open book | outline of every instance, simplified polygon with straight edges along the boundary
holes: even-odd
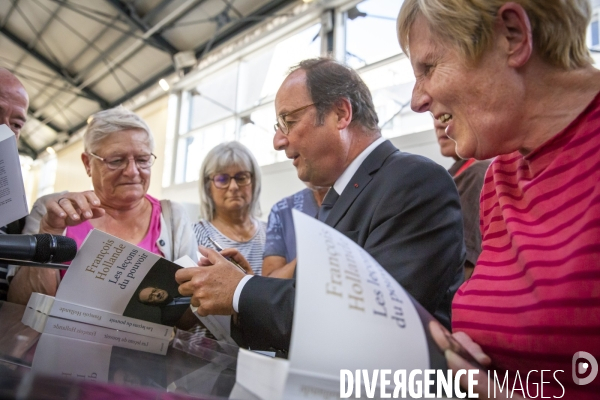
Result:
[[[33,293],[27,307],[49,316],[161,339],[171,339],[173,335],[173,328],[190,308],[190,297],[180,297],[174,275],[178,269],[197,265],[192,259],[186,256],[172,262],[125,241],[98,230],[91,230],[68,269],[60,285],[55,297]],[[223,340],[230,344],[235,344],[229,333],[229,316],[198,317],[218,340]]]
[[[173,327],[189,308],[189,298],[180,298],[174,273],[181,267],[157,255],[99,230],[92,230],[85,240],[62,280],[55,297],[33,293],[27,307],[50,316],[162,339],[171,339],[173,335]]]
[[[173,326],[190,306],[189,298],[181,298],[175,278],[175,272],[181,267],[155,254],[99,230],[92,230],[81,247],[62,280],[56,295],[56,301],[89,307],[119,315],[162,325]],[[122,324],[124,331],[128,324]]]
[[[295,210],[293,214],[297,241],[298,262],[294,319],[289,356],[288,360],[272,359],[242,349],[238,355],[237,382],[231,397],[240,398],[284,399],[295,398],[340,398],[342,388],[346,391],[360,387],[363,396],[376,389],[376,396],[380,395],[381,379],[373,377],[375,371],[392,371],[405,370],[407,375],[414,370],[448,370],[442,350],[458,346],[445,329],[426,311],[364,250],[343,234],[311,217]],[[391,393],[394,388],[394,377],[388,374],[387,393]],[[367,370],[369,379],[357,379],[356,370]]]

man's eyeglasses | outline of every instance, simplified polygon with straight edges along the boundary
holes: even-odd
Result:
[[[217,188],[224,189],[228,188],[232,179],[234,179],[238,187],[246,186],[252,183],[252,174],[247,171],[237,172],[234,176],[227,174],[216,174],[211,178],[207,178],[212,181]]]
[[[112,157],[104,158],[90,152],[91,153],[87,153],[101,161],[111,170],[120,170],[125,169],[129,165],[130,159],[134,158],[133,159],[138,169],[149,169],[154,163],[157,157],[153,154],[136,156],[132,157]]]
[[[277,117],[277,122],[274,126],[275,133],[276,132],[277,132],[279,128],[284,135],[288,135],[289,133],[289,128],[285,119],[285,117],[289,116],[290,115],[303,110],[311,106],[315,105],[315,102],[310,104],[302,107],[291,111],[286,113],[279,114]]]

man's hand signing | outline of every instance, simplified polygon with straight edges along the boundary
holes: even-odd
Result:
[[[179,289],[180,295],[192,297],[191,304],[198,308],[197,313],[202,316],[211,315],[231,315],[235,313],[233,307],[233,298],[235,290],[239,282],[246,275],[223,256],[213,249],[199,246],[200,253],[204,256],[199,262],[199,267],[179,269],[175,275],[176,281],[180,284]],[[238,252],[232,252],[225,249],[222,253],[236,260],[246,271],[251,270],[246,259]]]

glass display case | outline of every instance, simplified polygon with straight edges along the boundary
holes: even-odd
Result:
[[[199,398],[228,398],[235,382],[237,347],[185,331],[177,331],[170,344],[166,355],[160,355],[38,332],[22,323],[21,319],[26,307],[8,302],[0,302],[0,398],[70,399],[127,398],[176,399]]]

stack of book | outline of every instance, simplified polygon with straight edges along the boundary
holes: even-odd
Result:
[[[166,355],[169,342],[174,336],[174,327],[185,313],[191,313],[190,298],[180,296],[175,276],[177,269],[198,265],[187,256],[172,262],[118,238],[94,229],[85,240],[62,280],[55,297],[33,292],[22,322],[43,333]],[[234,344],[229,334],[229,317],[215,316],[201,317],[195,314],[217,339]]]
[[[68,303],[43,294],[33,293],[27,305],[22,321],[26,325],[41,333],[66,337],[159,354],[166,354],[169,343],[174,335],[174,328],[163,325],[91,308],[83,305]]]

